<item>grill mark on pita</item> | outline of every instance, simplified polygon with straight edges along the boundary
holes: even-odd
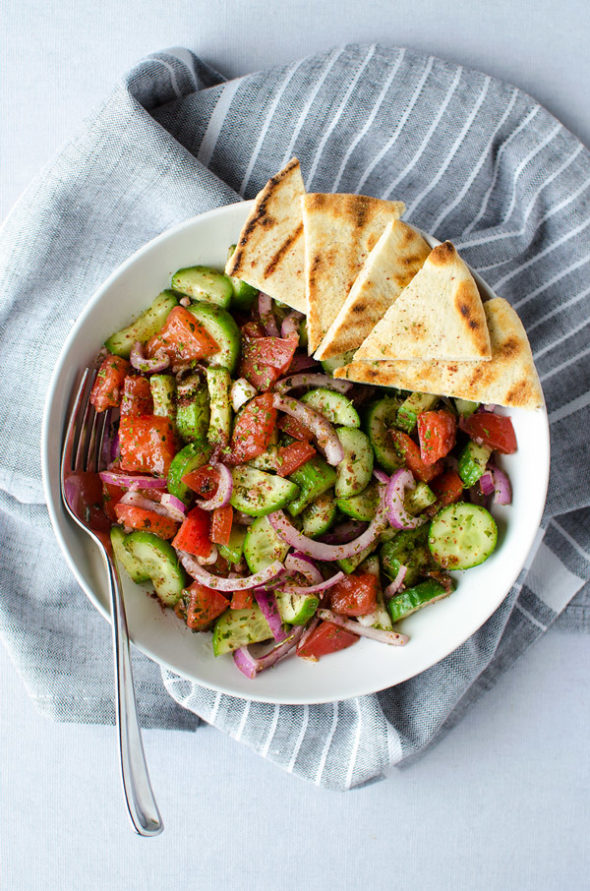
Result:
[[[521,380],[510,389],[506,396],[506,399],[509,404],[516,406],[525,405],[534,395],[533,390],[528,381]]]
[[[263,274],[265,278],[273,273],[285,254],[303,233],[303,223],[301,223],[294,232],[289,235],[275,253],[269,263],[265,268]]]
[[[455,260],[456,255],[456,251],[452,243],[447,241],[433,249],[429,256],[430,261],[436,265],[443,266],[450,264]]]

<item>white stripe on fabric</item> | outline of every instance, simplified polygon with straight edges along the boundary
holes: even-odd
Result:
[[[210,714],[208,719],[208,723],[214,724],[220,706],[222,694],[221,692],[216,692],[215,698],[213,706]]]
[[[309,705],[304,705],[304,713],[300,730],[292,755],[286,769],[290,774],[293,770],[308,726],[309,720]]]
[[[586,326],[590,323],[590,318],[585,318],[574,328],[570,329],[557,339],[549,343],[544,347],[533,354],[535,361],[552,350],[560,346],[563,342],[581,331]],[[590,262],[590,257],[589,257],[586,262]]]
[[[541,380],[544,381],[563,370],[573,363],[590,354],[590,347],[570,357],[551,370],[545,373],[540,375]]]
[[[221,131],[234,96],[240,85],[241,81],[237,79],[227,83],[221,92],[212,114],[207,125],[197,156],[197,158],[204,166],[208,166],[215,149],[219,135]]]
[[[297,70],[299,69],[305,60],[303,59],[288,68],[283,79],[276,92],[261,128],[249,162],[242,181],[239,188],[239,192],[242,196],[245,194],[252,172],[270,125],[280,101],[286,89]]]
[[[561,270],[548,280],[544,282],[532,291],[519,300],[514,302],[514,307],[520,307],[527,303],[533,298],[544,292],[555,283],[563,279],[572,272],[590,262],[590,253],[568,266],[565,270]]]
[[[350,83],[340,104],[328,127],[326,129],[318,145],[308,178],[308,187],[311,191],[311,185],[314,177],[325,146],[327,141],[334,130],[363,72],[373,56],[377,46],[372,45],[364,60]]]
[[[531,567],[527,581],[527,585],[534,593],[548,607],[559,614],[584,583],[583,579],[572,573],[545,543],[541,543]]]
[[[486,76],[484,83],[479,96],[471,112],[453,145],[437,175],[419,195],[414,200],[411,205],[406,211],[408,215],[411,215],[424,199],[438,183],[448,168],[458,149],[472,125],[483,103],[488,92],[491,81],[490,77]]]
[[[183,93],[180,88],[177,81],[176,74],[172,65],[163,59],[158,56],[152,56],[151,58],[155,61],[159,62],[162,65],[169,71],[170,77],[172,87],[178,98],[182,98],[184,94]]]
[[[494,190],[501,167],[500,160],[505,151],[513,140],[536,116],[540,110],[540,106],[536,106],[527,115],[501,146],[496,157],[495,169],[492,181],[485,196],[481,207],[477,215],[467,227],[462,234],[464,236],[468,235],[475,227],[484,214],[487,208],[489,200]]]
[[[236,741],[240,741],[247,721],[250,709],[251,704],[251,700],[247,700],[241,717],[240,722],[235,734],[233,737]]]
[[[401,740],[399,734],[394,726],[383,716],[386,723],[386,731],[389,761],[389,765],[391,766],[398,763],[403,758],[403,750]]]
[[[523,216],[523,227],[517,232],[501,232],[488,235],[485,234],[461,243],[462,250],[482,243],[486,244],[508,238],[519,237],[525,234],[529,218],[534,206],[543,190],[571,165],[584,147],[580,142],[571,156],[544,181],[532,198]],[[550,209],[537,223],[537,229],[560,209],[575,197],[571,196]],[[504,261],[499,261],[489,266],[479,268],[483,270],[499,265]]]
[[[532,257],[523,264],[505,275],[496,282],[494,286],[496,288],[504,284],[516,275],[532,265],[554,250],[559,247],[570,239],[581,233],[590,223],[590,217],[568,233],[564,235],[556,241],[548,245],[544,250]],[[562,275],[566,274],[563,271]]]
[[[442,223],[467,194],[486,159],[489,151],[498,133],[504,124],[511,112],[518,96],[518,91],[513,89],[510,101],[503,114],[493,133],[480,156],[479,160],[473,169],[464,186],[460,191],[454,201],[447,207],[443,207],[441,213],[431,225],[431,231],[436,231]]]
[[[544,632],[548,631],[547,630],[547,626],[542,623],[527,610],[517,601],[515,604],[515,608],[531,623]]]
[[[590,553],[586,552],[576,540],[553,518],[552,523],[558,531],[570,544],[585,561],[590,562]],[[586,399],[590,398],[590,394],[585,394]]]
[[[331,727],[327,738],[324,747],[320,760],[315,780],[315,785],[320,785],[323,773],[333,738],[337,728],[339,712],[339,702],[337,701],[333,703],[334,710]]]
[[[373,160],[367,168],[357,184],[355,191],[360,192],[364,184],[383,157],[388,154],[396,141],[419,98],[428,77],[432,69],[434,62],[434,57],[429,57],[423,73],[408,105],[397,125],[392,136],[379,152],[376,155]]]
[[[362,715],[360,699],[361,698],[357,697],[355,703],[358,715],[354,741],[351,752],[349,765],[346,776],[345,786],[346,790],[351,788],[354,771],[355,767],[361,738],[362,728]]]
[[[310,110],[320,90],[333,66],[343,52],[343,48],[333,51],[327,62],[321,77],[316,81],[313,89],[305,105],[302,110],[285,153],[282,166],[288,162],[292,156],[293,150],[298,136]]]
[[[389,186],[383,195],[387,198],[408,173],[415,165],[417,161],[423,153],[442,117],[445,112],[452,97],[457,87],[463,71],[462,67],[458,66],[456,73],[452,83],[448,90],[444,100],[437,114],[431,124],[417,152],[411,159],[402,171]]]
[[[196,88],[198,87],[198,81],[195,69],[195,61],[190,51],[183,47],[175,47],[166,50],[166,54],[172,56],[177,59],[180,63],[186,67]]]
[[[265,759],[268,755],[270,748],[278,723],[280,711],[280,705],[275,704],[274,714],[272,719],[267,738],[260,752],[261,756]]]
[[[393,82],[406,53],[406,49],[402,48],[399,53],[397,60],[390,74],[386,80],[381,91],[365,124],[355,137],[346,152],[342,161],[331,191],[336,192],[340,183],[343,173],[352,153],[361,140],[366,134],[372,125],[379,110]]]
[[[589,391],[577,397],[573,400],[561,406],[549,414],[549,421],[551,424],[556,423],[568,417],[575,412],[579,411],[590,404],[590,391]]]
[[[560,304],[531,324],[527,325],[527,332],[529,335],[532,330],[555,315],[567,309],[590,294],[590,287],[575,295],[563,304]]]

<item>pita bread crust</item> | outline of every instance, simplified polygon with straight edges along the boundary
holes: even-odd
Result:
[[[431,250],[426,241],[412,228],[400,220],[392,220],[386,227],[361,269],[348,295],[315,354],[317,359],[324,359],[357,349],[422,266]]]
[[[391,202],[360,195],[311,193],[304,196],[302,200],[305,240],[306,297],[308,309],[308,332],[310,353],[316,350],[345,300],[363,264],[389,222],[400,217],[406,207],[400,202]]]
[[[359,348],[355,358],[364,360],[431,359],[466,361],[479,361],[491,358],[490,342],[481,298],[476,284],[468,268],[451,243],[447,241],[433,249],[422,267]]]
[[[226,264],[226,274],[237,277],[274,298],[301,312],[306,312],[304,274],[305,256],[304,251],[303,222],[300,199],[305,193],[299,162],[294,157],[281,171],[271,178],[257,196],[254,207],[241,230],[236,249]]]
[[[526,333],[518,315],[505,299],[497,297],[486,302],[484,306],[492,347],[492,360],[484,362],[405,361],[355,362],[334,371],[334,377],[370,384],[463,398],[474,401],[528,409],[539,409],[545,404],[543,394]]]

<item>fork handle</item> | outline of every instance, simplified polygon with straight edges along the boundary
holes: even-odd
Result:
[[[116,565],[110,555],[105,553],[111,602],[112,627],[115,670],[115,706],[123,787],[129,815],[137,833],[143,836],[152,836],[160,834],[164,827],[152,790],[145,757],[137,711],[132,672],[127,622],[121,584]]]

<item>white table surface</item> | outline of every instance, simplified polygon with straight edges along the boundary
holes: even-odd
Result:
[[[54,724],[37,714],[5,653],[0,652],[0,885],[6,889],[206,889],[262,887],[277,889],[450,889],[579,889],[587,887],[590,870],[590,760],[590,666],[588,638],[552,630],[471,711],[464,721],[416,765],[368,788],[344,795],[319,790],[283,773],[208,726],[192,734],[152,731],[143,734],[154,787],[167,826],[163,836],[148,841],[132,835],[124,812],[112,728]],[[585,1],[454,0],[451,5],[425,0],[293,0],[288,4],[275,0],[104,0],[100,3],[66,0],[54,5],[38,0],[4,0],[0,45],[0,217],[4,217],[27,183],[76,129],[86,112],[101,100],[119,74],[144,54],[167,46],[186,45],[230,77],[356,39],[411,46],[475,67],[513,82],[538,98],[585,142],[590,143],[588,16]]]

